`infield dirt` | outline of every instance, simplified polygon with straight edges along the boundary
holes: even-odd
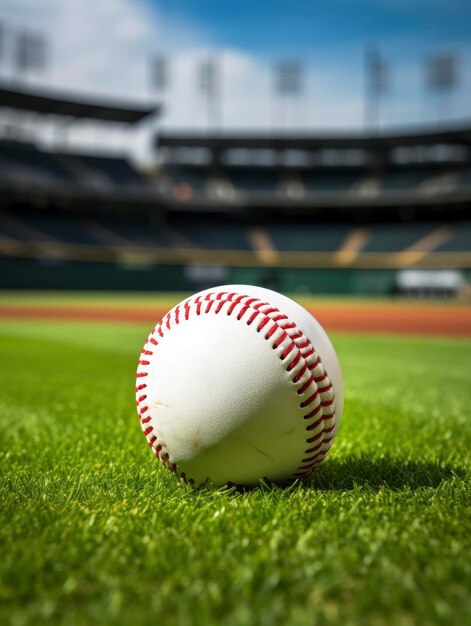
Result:
[[[471,336],[471,305],[455,303],[439,303],[337,300],[338,301],[317,301],[303,299],[302,302],[328,331],[388,333],[402,333],[426,335],[438,335]],[[81,302],[79,294],[71,301],[70,296],[62,302],[56,297],[49,302],[43,297],[36,303],[33,298],[23,301],[13,298],[0,300],[0,319],[94,321],[144,323],[154,324],[175,304],[181,299],[178,295],[174,298],[165,297],[165,304],[156,297],[154,302],[148,300],[140,301],[137,295],[135,304],[128,298],[122,301],[103,303],[94,303],[90,297]]]

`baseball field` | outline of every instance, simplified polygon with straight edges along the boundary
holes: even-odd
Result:
[[[0,623],[14,626],[44,624],[85,626],[90,624],[270,626],[345,625],[463,625],[471,613],[471,309],[468,305],[332,301],[305,302],[328,327],[344,371],[346,398],[343,422],[329,457],[313,477],[284,489],[267,484],[246,492],[228,489],[194,491],[158,464],[144,441],[135,411],[134,374],[139,352],[151,327],[178,297],[5,294],[0,297],[0,473]]]

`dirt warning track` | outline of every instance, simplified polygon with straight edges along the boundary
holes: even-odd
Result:
[[[317,304],[304,304],[328,331],[335,331],[377,333],[397,333],[452,336],[471,336],[471,307],[466,305],[448,304],[365,302],[338,301],[333,303],[321,302]],[[39,304],[21,303],[9,304],[0,302],[0,318],[18,320],[68,321],[93,321],[155,324],[168,310],[169,306],[135,305],[125,304],[114,305],[72,304]]]

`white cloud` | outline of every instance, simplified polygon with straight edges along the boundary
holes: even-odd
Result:
[[[12,31],[23,27],[36,28],[47,35],[51,45],[51,67],[47,75],[29,78],[30,82],[73,91],[147,101],[158,96],[150,93],[148,82],[148,62],[153,53],[166,52],[171,60],[171,83],[164,99],[166,111],[164,125],[168,127],[205,128],[208,122],[208,107],[204,96],[197,88],[197,66],[207,56],[211,45],[209,35],[196,30],[189,24],[174,21],[141,0],[83,0],[76,2],[69,0],[7,0],[0,10],[0,17]],[[222,121],[225,128],[271,129],[278,126],[300,128],[311,125],[348,126],[357,123],[358,105],[355,97],[347,93],[340,75],[335,83],[330,75],[310,74],[305,78],[311,86],[299,100],[276,105],[274,101],[272,67],[265,61],[236,49],[219,49],[222,76]],[[341,105],[347,95],[352,99],[346,111],[341,111]]]
[[[172,80],[164,100],[167,112],[163,125],[173,128],[203,128],[207,127],[208,109],[205,99],[196,87],[196,66],[214,47],[209,33],[203,32],[191,24],[178,21],[142,0],[4,0],[0,6],[0,19],[11,32],[23,28],[34,28],[47,34],[51,47],[51,67],[46,75],[28,79],[33,84],[40,84],[80,93],[149,102],[158,98],[150,92],[148,81],[148,60],[154,54],[165,52],[171,60]],[[339,46],[334,49],[317,51],[313,63],[306,62],[305,90],[299,100],[275,104],[273,94],[273,69],[266,60],[238,49],[218,48],[223,71],[222,94],[222,120],[225,129],[247,128],[268,130],[280,128],[321,129],[361,128],[363,124],[363,49],[358,45],[349,49]],[[419,59],[413,62],[398,59],[395,74],[397,78],[391,96],[386,99],[383,108],[385,124],[411,123],[424,121],[423,93],[420,88]],[[471,87],[464,84],[454,108],[454,116],[464,116]],[[394,55],[397,42],[384,42],[386,52]],[[85,143],[91,135],[81,129],[78,138]],[[471,53],[467,49],[464,64],[469,64]],[[3,72],[3,76],[9,75],[4,63]],[[142,145],[142,134],[137,145]]]
[[[0,8],[0,18],[11,32],[25,27],[37,29],[47,36],[51,50],[51,66],[47,75],[30,80],[65,89],[131,98],[145,98],[148,94],[147,83],[147,64],[150,56],[162,50],[173,51],[200,45],[202,34],[192,30],[189,25],[175,23],[141,0],[7,0]]]

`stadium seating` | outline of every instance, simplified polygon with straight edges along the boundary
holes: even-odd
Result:
[[[312,193],[341,193],[349,190],[361,179],[362,173],[354,170],[351,172],[341,172],[318,171],[300,171],[300,178],[308,191]]]
[[[273,225],[268,225],[266,230],[275,248],[280,251],[305,251],[326,252],[337,251],[350,228],[348,225],[341,224],[337,225],[318,224],[314,222],[308,223],[296,223],[292,223]]]
[[[384,174],[382,178],[382,187],[384,191],[399,191],[416,189],[428,179],[431,179],[437,175],[437,169],[425,168],[423,169],[410,169],[391,171]]]
[[[0,142],[0,157],[2,177],[4,180],[21,181],[27,184],[32,181],[37,182],[45,179],[52,182],[69,181],[73,181],[74,177],[60,162],[55,154],[38,150],[34,146],[11,142]]]
[[[464,186],[471,186],[471,169],[466,169],[459,173],[459,182]]]
[[[113,157],[95,156],[79,154],[81,155],[73,155],[90,170],[94,171],[106,176],[116,185],[137,185],[145,183],[145,179],[132,168],[126,160]]]
[[[38,149],[32,145],[1,141],[0,146],[0,181],[23,184],[27,186],[31,184],[47,187],[47,185],[60,183],[65,184],[86,185],[97,180],[103,180],[114,186],[145,185],[148,181],[135,170],[131,166],[125,159],[116,157],[91,156],[80,154],[53,153]]]
[[[362,252],[396,252],[405,250],[425,237],[439,226],[435,223],[414,223],[409,224],[391,223],[372,225],[368,229],[368,238],[363,248]]]
[[[29,212],[26,216],[20,215],[10,216],[9,220],[22,232],[24,237],[30,240],[34,240],[42,236],[48,241],[55,241],[76,244],[91,244],[95,243],[94,241],[81,226],[80,220],[73,215],[65,216],[60,214],[40,211],[42,212]]]
[[[102,227],[102,243],[103,241],[103,228],[110,234],[109,243],[111,243],[113,234],[116,236],[116,241],[121,243],[121,245],[140,246],[148,248],[160,247],[167,247],[171,244],[163,226],[152,224],[148,220],[143,217],[139,218],[127,216],[113,216],[95,216],[92,218],[88,218],[88,222],[93,221],[97,224]]]
[[[181,235],[180,240],[180,244],[187,242],[187,247],[192,247],[214,249],[224,249],[249,250],[250,246],[247,236],[248,225],[229,218],[223,218],[216,221],[210,218],[203,218],[200,216],[183,216],[173,217],[171,221],[172,228]]]
[[[458,227],[453,228],[453,232],[452,237],[441,245],[437,247],[436,252],[466,252],[471,250],[471,222],[461,222]]]
[[[213,217],[201,214],[193,216],[184,214],[170,216],[166,223],[152,224],[144,217],[134,217],[105,214],[86,215],[47,211],[0,212],[0,237],[27,242],[57,243],[112,247],[129,247],[147,249],[187,249],[251,251],[254,245],[251,235],[254,226],[251,222],[227,216]],[[358,226],[344,222],[338,223],[324,223],[299,219],[295,221],[259,222],[255,229],[264,233],[264,240],[277,252],[303,252],[336,253],[342,249],[349,236]],[[363,229],[366,234],[363,245],[359,248],[358,253],[394,253],[408,250],[435,233],[444,227],[443,222],[415,222],[411,224],[397,222],[372,224]],[[447,227],[447,236],[431,250],[440,252],[469,252],[471,248],[471,222],[463,221]]]
[[[196,167],[170,167],[165,170],[166,175],[171,182],[171,193],[178,187],[176,186],[183,184],[188,185],[193,193],[202,194],[205,190],[209,179],[209,175],[207,171]]]
[[[228,179],[237,190],[253,194],[262,193],[268,193],[275,194],[281,181],[280,177],[276,169],[270,168],[236,168],[232,167],[227,169],[225,173]]]

